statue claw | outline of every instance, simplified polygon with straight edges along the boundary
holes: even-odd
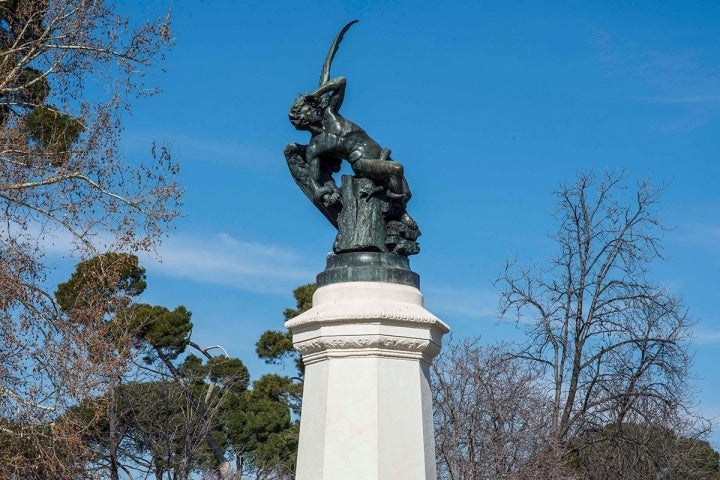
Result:
[[[413,230],[417,230],[418,226],[414,219],[406,212],[400,217],[400,222],[407,226],[409,229]]]
[[[340,200],[340,195],[337,191],[323,195],[322,200],[323,204],[327,207],[329,207],[339,202]]]
[[[400,193],[400,194],[392,192],[388,190],[386,194],[389,199],[394,200],[401,200],[399,201],[405,202],[409,199],[408,195]]]
[[[375,186],[371,191],[366,194],[366,201],[370,201],[371,198],[385,190],[385,186]]]

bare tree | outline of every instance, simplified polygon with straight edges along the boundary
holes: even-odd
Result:
[[[694,429],[695,425],[671,425],[623,423],[610,425],[601,429],[588,431],[570,442],[568,455],[569,461],[579,478],[591,480],[608,480],[620,477],[641,480],[673,479],[694,480],[720,480],[720,470],[718,466],[720,455],[704,440],[679,436],[674,432],[687,432],[688,428]]]
[[[549,422],[551,411],[551,399],[546,395],[544,387],[539,384],[535,367],[511,355],[509,348],[503,345],[481,346],[477,340],[467,340],[457,343],[451,342],[433,363],[431,380],[434,394],[434,414],[436,437],[436,453],[440,478],[456,480],[469,480],[531,478],[523,476],[533,458],[546,450],[551,440]]]
[[[509,263],[500,282],[502,290],[501,310],[504,315],[512,310],[527,333],[527,344],[517,357],[547,373],[552,399],[550,428],[554,445],[570,445],[575,451],[589,448],[597,439],[583,443],[578,439],[590,439],[586,432],[602,432],[609,425],[616,425],[615,433],[622,431],[621,425],[637,424],[676,427],[678,419],[692,417],[689,378],[691,325],[681,299],[649,279],[649,266],[661,256],[660,238],[664,228],[654,212],[661,191],[642,181],[635,189],[626,189],[623,175],[607,174],[598,180],[592,174],[580,174],[575,184],[561,187],[557,194],[559,231],[552,237],[560,251],[544,268],[520,269]],[[614,472],[615,478],[637,478],[631,470]],[[693,435],[693,431],[685,430],[676,434]]]
[[[106,312],[100,304],[89,322],[67,320],[42,284],[48,267],[43,255],[52,242],[83,258],[108,250],[151,249],[177,213],[180,191],[174,180],[177,167],[162,148],[152,152],[147,161],[126,161],[120,153],[121,116],[135,95],[149,93],[142,82],[144,72],[170,42],[167,18],[136,25],[119,14],[112,0],[9,0],[0,2],[0,417],[5,423],[2,435],[20,440],[37,434],[35,445],[47,453],[27,459],[0,448],[0,464],[19,478],[36,478],[26,475],[42,457],[48,460],[41,466],[56,478],[72,477],[75,472],[63,461],[81,458],[77,436],[83,425],[58,424],[55,420],[70,405],[76,404],[89,393],[102,392],[107,380],[123,368],[123,357],[103,356],[101,352],[110,346],[102,320]]]

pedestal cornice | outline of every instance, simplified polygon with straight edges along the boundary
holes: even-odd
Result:
[[[379,282],[344,282],[320,287],[313,298],[313,308],[285,323],[293,333],[294,346],[301,354],[305,363],[310,364],[326,358],[356,356],[374,356],[415,359],[429,361],[439,352],[442,335],[449,331],[447,325],[423,307],[422,295],[418,289],[412,286]]]

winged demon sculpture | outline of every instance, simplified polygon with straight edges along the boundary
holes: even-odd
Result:
[[[411,193],[404,175],[403,165],[391,159],[390,149],[382,147],[355,123],[343,117],[339,111],[345,96],[346,80],[343,76],[330,79],[330,67],[345,33],[357,20],[344,25],[331,45],[322,68],[318,88],[312,92],[302,95],[292,103],[289,112],[289,120],[297,130],[308,131],[311,137],[307,146],[291,142],[285,149],[285,157],[294,179],[303,192],[339,231],[332,250],[336,253],[359,251],[389,252],[407,256],[418,253],[419,247],[416,241],[420,234],[419,228],[406,209]],[[349,162],[354,175],[343,175],[340,188],[332,175],[339,171],[343,160]]]

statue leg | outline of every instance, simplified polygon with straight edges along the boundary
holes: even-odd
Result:
[[[403,174],[404,170],[402,164],[391,160],[373,159],[361,158],[352,163],[353,170],[359,175],[379,181],[383,182],[387,180],[389,184],[388,196],[394,199],[402,198],[406,193],[405,189],[403,186],[404,181]]]
[[[402,177],[404,170],[402,164],[391,160],[371,159],[364,158],[357,161],[353,166],[353,168],[363,172],[367,177],[382,179],[395,176]]]

